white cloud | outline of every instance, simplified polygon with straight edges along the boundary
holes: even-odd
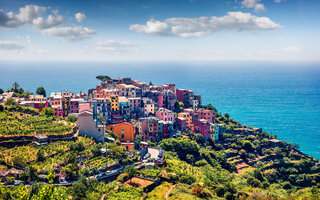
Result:
[[[34,19],[35,19],[41,16],[41,14],[46,12],[46,9],[47,8],[34,5],[26,5],[26,6],[19,9],[19,13],[17,14],[12,13],[14,12],[10,12],[6,13],[2,11],[4,10],[0,10],[0,27],[13,28],[17,27],[24,24],[32,24]]]
[[[54,13],[54,15],[49,15],[46,20],[42,17],[39,17],[33,20],[33,24],[36,28],[41,29],[47,29],[58,25],[62,23],[64,20],[63,16],[60,15],[59,16],[57,11],[56,11],[52,13]]]
[[[150,19],[147,23],[146,25],[142,25],[136,24],[130,26],[130,30],[133,30],[139,33],[155,35],[170,35],[171,33],[171,29],[167,23],[165,22],[161,22],[154,19]]]
[[[283,51],[288,52],[300,52],[301,50],[301,48],[297,46],[288,46],[284,48],[283,47]]]
[[[86,20],[86,15],[82,13],[79,12],[75,14],[75,17],[78,22],[82,22],[85,18]]]
[[[253,9],[257,12],[266,10],[263,4],[260,3],[261,0],[244,0],[241,2],[242,6],[243,6],[247,8],[255,8]]]
[[[42,32],[45,36],[46,35],[57,37],[63,40],[64,41],[77,41],[82,40],[88,38],[95,34],[95,31],[91,29],[84,27],[79,26],[75,27],[58,27],[60,28],[55,27],[43,30]]]
[[[18,52],[24,48],[25,47],[20,44],[20,43],[13,41],[4,41],[0,40],[0,50],[5,51],[14,52]]]
[[[139,45],[130,43],[130,42],[121,41],[107,40],[109,41],[99,42],[98,41],[96,48],[95,46],[95,50],[102,51],[103,51],[122,52],[130,50],[139,50]]]
[[[251,13],[235,12],[228,12],[228,14],[222,17],[218,17],[214,16],[210,17],[190,18],[168,18],[163,22],[151,19],[144,25],[135,24],[130,26],[130,30],[135,31],[142,34],[157,35],[164,36],[174,36],[186,38],[193,37],[201,37],[215,32],[222,31],[247,31],[251,32],[267,30],[275,30],[283,27],[266,17],[259,17],[249,14]]]

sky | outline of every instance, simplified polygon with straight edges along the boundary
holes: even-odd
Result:
[[[299,61],[320,62],[320,43],[320,0],[314,0],[31,0],[0,0],[0,61],[83,61],[226,61]]]

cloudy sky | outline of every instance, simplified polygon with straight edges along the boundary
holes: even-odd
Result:
[[[156,61],[167,60],[185,61],[190,60],[247,61],[320,61],[320,11],[320,0],[188,0],[55,0],[0,0],[0,60],[99,60],[110,61],[119,60],[123,61],[138,60]]]

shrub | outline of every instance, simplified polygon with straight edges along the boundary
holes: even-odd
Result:
[[[250,186],[255,187],[260,187],[258,188],[262,187],[261,183],[258,179],[251,177],[250,176],[247,180],[247,182]]]
[[[43,108],[41,112],[42,115],[50,116],[54,116],[54,110],[51,108]]]
[[[282,185],[283,189],[287,190],[292,189],[292,184],[291,186],[290,182],[286,181],[285,183],[284,181],[283,187]]]
[[[13,106],[17,105],[17,104],[14,99],[10,98],[9,97],[5,103],[6,106]]]
[[[184,175],[180,177],[180,182],[182,183],[189,184],[189,185],[193,184],[196,180],[193,176],[188,175]]]
[[[71,115],[67,117],[66,121],[71,122],[73,123],[77,121],[77,117]]]

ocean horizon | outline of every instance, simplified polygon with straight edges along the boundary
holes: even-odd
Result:
[[[248,126],[258,127],[273,135],[277,135],[279,139],[299,145],[301,151],[316,158],[320,158],[320,63],[268,62],[30,62],[23,62],[1,61],[0,66],[1,73],[0,88],[5,90],[12,87],[13,82],[18,82],[23,89],[33,92],[40,86],[45,87],[48,96],[53,91],[71,90],[77,93],[81,91],[87,93],[87,89],[94,88],[99,82],[95,77],[99,75],[108,75],[113,78],[122,77],[130,77],[135,80],[156,84],[172,83],[176,84],[176,88],[190,89],[201,95],[203,104],[211,103],[222,113],[229,113],[230,117]]]

